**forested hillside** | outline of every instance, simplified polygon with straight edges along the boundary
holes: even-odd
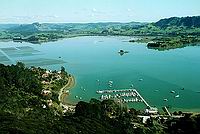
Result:
[[[173,17],[165,19],[161,19],[161,20],[155,23],[155,26],[162,28],[166,28],[172,26],[182,27],[193,28],[191,27],[199,28],[200,26],[200,16],[194,16],[192,17],[180,17],[182,18],[177,17]]]

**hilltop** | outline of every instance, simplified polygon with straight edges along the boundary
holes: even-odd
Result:
[[[162,28],[166,28],[171,26],[182,27],[193,28],[191,27],[200,28],[200,16],[194,16],[192,17],[173,17],[159,20],[159,21],[155,23],[155,26]]]

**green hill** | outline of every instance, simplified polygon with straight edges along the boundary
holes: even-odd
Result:
[[[11,28],[16,27],[20,26],[18,25],[20,24],[0,24],[0,31],[4,31]]]
[[[46,42],[51,41],[55,41],[62,38],[66,38],[80,36],[108,36],[106,35],[115,36],[143,36],[176,37],[178,38],[173,39],[178,45],[174,45],[174,41],[172,41],[163,46],[169,46],[173,45],[173,48],[177,48],[177,46],[181,47],[185,44],[191,43],[195,43],[199,42],[200,30],[200,16],[194,16],[190,17],[173,17],[159,20],[158,22],[152,23],[142,23],[138,22],[122,23],[116,22],[94,23],[37,23],[30,24],[14,25],[0,25],[0,30],[2,30],[0,33],[0,40],[9,40],[24,41],[38,43]],[[181,41],[177,41],[178,39],[179,37]],[[188,38],[193,38],[192,40]],[[151,39],[147,41],[152,41]],[[158,40],[153,40],[156,41]]]
[[[20,33],[24,35],[27,35],[39,32],[40,30],[41,32],[40,28],[41,30],[41,25],[38,23],[34,23],[32,24],[22,24],[18,26],[12,27],[7,29],[8,32],[15,33]]]
[[[120,28],[126,26],[133,27],[131,28],[136,28],[142,26],[147,23],[134,22],[126,23],[111,22],[107,22],[105,23],[54,23],[41,23],[43,24],[38,23],[28,24],[24,24],[7,29],[8,31],[13,32],[18,32],[23,33],[30,32],[30,33],[46,31],[62,31],[66,30],[68,31],[77,30],[81,31],[86,30],[99,29],[116,28]]]
[[[194,16],[192,17],[173,17],[165,19],[162,19],[155,23],[155,26],[162,28],[165,28],[173,26],[180,27],[184,27],[191,28],[193,27],[200,28],[200,16]]]

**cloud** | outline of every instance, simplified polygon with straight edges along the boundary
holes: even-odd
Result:
[[[133,10],[129,8],[128,7],[127,11],[130,12]]]
[[[133,9],[129,8],[125,11],[129,12],[127,14],[128,17],[134,17],[135,15],[135,13]]]
[[[97,12],[97,9],[95,8],[92,9],[93,12]]]
[[[128,12],[132,13],[133,11],[134,13],[134,9],[130,8],[128,8],[127,11]]]
[[[40,22],[53,22],[60,21],[61,19],[59,16],[55,15],[34,15],[32,16],[12,16],[10,17],[0,16],[0,22],[11,23],[25,23]]]

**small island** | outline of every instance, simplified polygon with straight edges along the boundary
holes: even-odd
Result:
[[[56,40],[61,39],[65,37],[65,36],[61,34],[49,33],[44,33],[40,34],[36,34],[25,37],[18,36],[13,38],[13,41],[16,42],[29,42],[34,44],[35,42],[35,44],[39,44],[52,41],[58,41]]]
[[[118,52],[121,56],[127,53],[129,53],[129,51],[127,51],[120,49],[122,50],[118,50],[120,51]]]
[[[161,51],[173,49],[186,47],[187,46],[196,46],[199,42],[200,44],[200,37],[198,36],[194,36],[190,35],[186,36],[182,35],[183,36],[165,36],[167,37],[159,36],[143,37],[136,40],[134,40],[134,42],[145,43],[147,43],[147,48],[151,49],[155,49]],[[129,42],[133,42],[131,39]]]

